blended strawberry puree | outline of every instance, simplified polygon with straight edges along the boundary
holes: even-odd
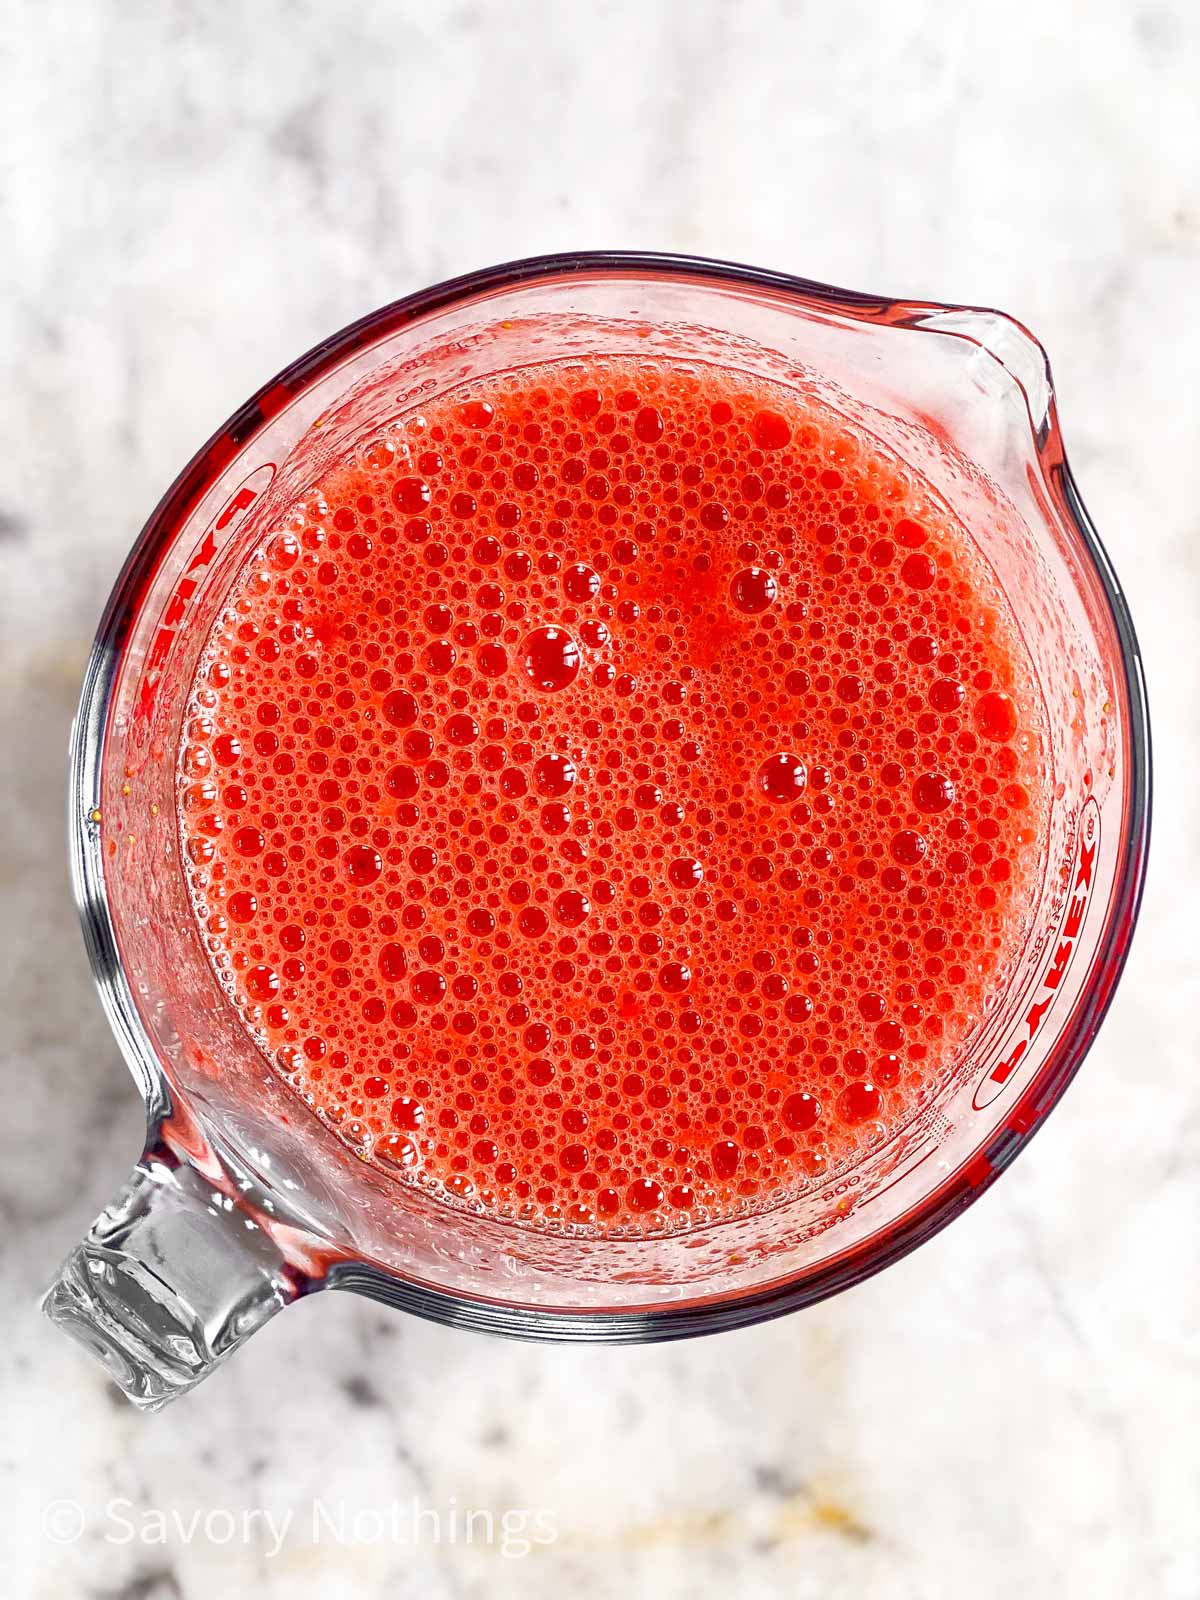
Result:
[[[475,382],[410,412],[312,486],[241,570],[202,657],[179,759],[179,822],[195,912],[215,968],[264,1058],[316,1115],[378,1168],[475,1209],[545,1228],[652,1234],[756,1210],[814,1186],[907,1122],[946,1079],[1020,952],[1040,886],[1047,820],[1040,692],[1016,623],[975,541],[916,472],[814,398],[736,370],[631,358],[530,366]]]

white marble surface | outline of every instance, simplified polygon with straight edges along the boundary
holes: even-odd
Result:
[[[687,0],[461,4],[12,0],[0,17],[0,377],[0,815],[4,1111],[0,1124],[0,1485],[3,1591],[17,1600],[197,1600],[211,1593],[295,1600],[385,1596],[794,1596],[805,1599],[1195,1600],[1197,1570],[1196,997],[1200,532],[1196,373],[1200,370],[1200,13],[1186,0],[1040,0],[1039,5]],[[129,1167],[140,1140],[140,1108],[92,993],[64,877],[63,748],[88,638],[120,559],[158,494],[209,429],[296,351],[380,302],[451,273],[512,256],[590,243],[728,255],[880,292],[1001,304],[1028,322],[1050,347],[1077,476],[1128,589],[1145,648],[1157,732],[1158,818],[1149,894],[1123,989],[1086,1068],[1035,1145],[966,1218],[884,1276],[811,1312],[719,1340],[640,1350],[539,1349],[440,1331],[347,1297],[319,1297],[278,1319],[198,1393],[151,1420],[124,1407],[94,1367],[36,1315],[35,1295]],[[384,1505],[544,1510],[558,1538],[521,1559],[478,1545],[312,1539],[312,1501],[356,1514]],[[219,1512],[293,1515],[280,1550],[259,1519],[245,1539]],[[185,1519],[155,1544],[151,1510]]]

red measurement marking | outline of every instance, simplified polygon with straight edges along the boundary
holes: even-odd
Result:
[[[973,1100],[974,1109],[981,1110],[997,1098],[1027,1055],[1060,993],[1078,947],[1080,935],[1093,892],[1095,864],[1100,841],[1100,817],[1097,802],[1090,798],[1082,809],[1079,828],[1079,844],[1071,895],[1065,907],[1057,940],[1051,938],[1052,951],[1041,982],[1032,1001],[1001,1059],[988,1073],[977,1088]]]
[[[190,557],[186,568],[166,604],[145,662],[139,687],[135,716],[147,719],[152,713],[163,671],[190,605],[203,580],[199,575],[211,565],[223,540],[219,537],[240,521],[273,480],[276,468],[274,463],[265,463],[257,468],[235,489],[218,514],[209,525]]]

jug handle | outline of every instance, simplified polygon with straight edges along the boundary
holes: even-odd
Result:
[[[121,1192],[93,1224],[85,1239],[70,1253],[41,1304],[50,1321],[93,1353],[131,1403],[152,1412],[196,1385],[261,1326],[302,1291],[296,1275],[260,1224],[236,1201],[213,1186],[193,1166],[177,1162],[160,1148],[146,1150]]]

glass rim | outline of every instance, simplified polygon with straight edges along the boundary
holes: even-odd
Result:
[[[649,1307],[614,1310],[545,1308],[445,1290],[360,1258],[338,1256],[312,1287],[347,1288],[436,1322],[510,1336],[556,1341],[655,1342],[755,1324],[823,1299],[880,1271],[933,1236],[970,1205],[1030,1142],[1079,1069],[1103,1020],[1126,960],[1144,889],[1151,816],[1151,741],[1145,679],[1136,634],[1120,584],[1077,489],[1062,442],[1048,360],[1040,342],[1015,319],[992,308],[875,296],[749,265],[682,254],[617,250],[568,252],[523,258],[452,278],[392,301],[320,341],[257,389],[191,458],[155,507],[126,558],[106,604],[90,652],[71,740],[68,801],[71,880],[87,952],[106,1015],[146,1103],[151,1131],[169,1113],[175,1094],[142,1024],[120,957],[108,909],[102,854],[84,822],[99,800],[105,733],[126,643],[164,554],[187,515],[256,435],[287,404],[355,352],[449,307],[547,279],[657,276],[772,292],[809,310],[822,309],[860,322],[970,338],[961,328],[938,330],[925,321],[931,316],[1001,317],[1028,340],[1042,366],[1047,395],[1044,425],[1031,421],[1031,439],[1051,493],[1100,587],[1119,650],[1128,764],[1121,852],[1103,936],[1068,1025],[987,1142],[895,1221],[820,1264],[755,1288]]]

